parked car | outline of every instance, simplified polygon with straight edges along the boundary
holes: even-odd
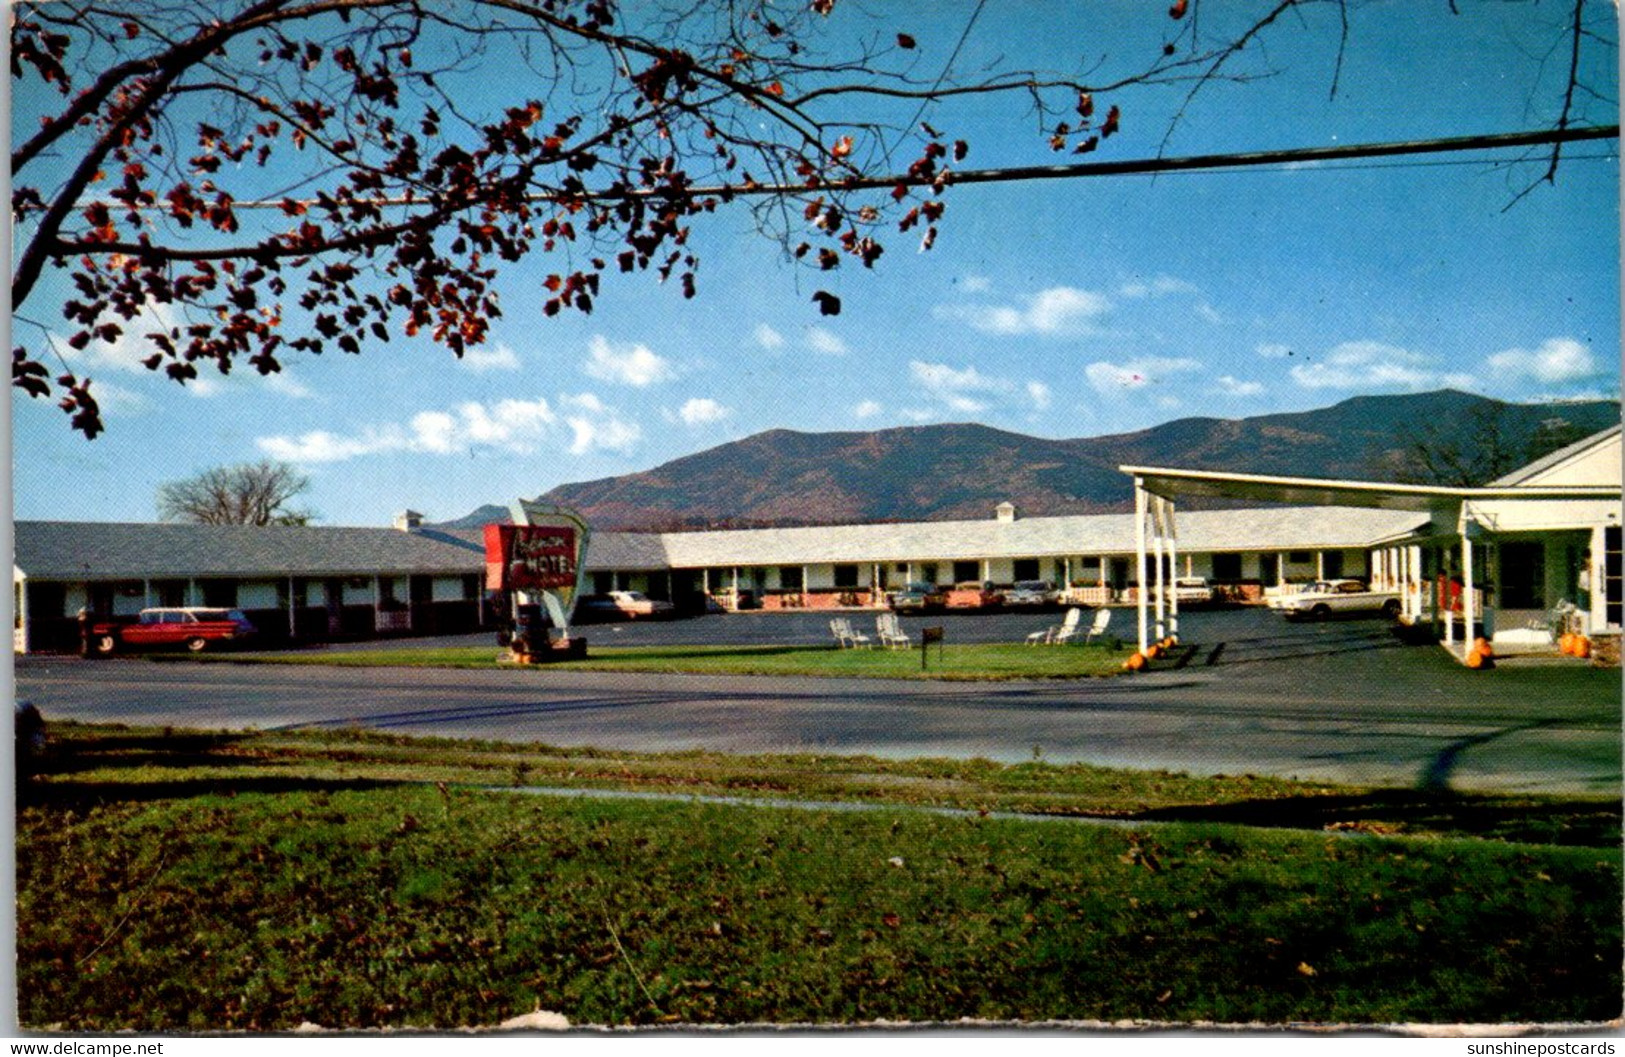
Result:
[[[1393,591],[1371,591],[1363,581],[1352,579],[1314,581],[1296,593],[1282,596],[1275,607],[1289,620],[1304,619],[1325,620],[1335,616],[1366,615],[1382,615],[1391,618],[1397,617],[1401,607],[1398,593]]]
[[[1006,606],[1028,608],[1054,605],[1060,602],[1060,594],[1053,583],[1043,580],[1031,580],[1017,582],[1003,593],[1003,601]]]
[[[887,594],[887,603],[896,612],[923,612],[944,609],[947,605],[948,593],[934,584],[919,582],[910,582],[901,589]]]
[[[672,616],[675,612],[675,606],[667,601],[652,599],[638,591],[612,591],[605,594],[584,597],[577,609],[584,615],[603,620],[653,619]]]
[[[1213,589],[1206,579],[1201,577],[1185,577],[1174,580],[1174,597],[1180,606],[1199,605],[1213,602],[1215,598]]]
[[[208,607],[161,607],[141,610],[135,619],[98,622],[90,627],[90,646],[95,653],[106,656],[127,649],[156,649],[181,646],[192,652],[200,652],[212,646],[240,644],[257,634],[255,627],[240,610]]]

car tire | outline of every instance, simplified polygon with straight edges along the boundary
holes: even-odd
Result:
[[[117,652],[118,644],[116,636],[110,633],[95,635],[93,642],[93,648],[95,653],[102,656],[109,656]]]
[[[1330,608],[1324,604],[1316,604],[1310,611],[1310,619],[1320,622],[1328,620],[1331,614]]]
[[[1398,618],[1401,608],[1398,600],[1390,600],[1384,603],[1382,611],[1385,617],[1391,620]]]
[[[186,641],[185,646],[188,651],[194,653],[201,653],[207,648],[207,640],[200,637],[194,637]]]

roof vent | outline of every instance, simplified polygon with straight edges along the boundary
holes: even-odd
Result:
[[[999,504],[995,509],[995,515],[996,521],[1006,523],[1016,521],[1016,507],[1011,503],[1007,501]]]
[[[409,532],[420,528],[424,517],[420,512],[408,509],[396,515],[393,521],[394,529]]]

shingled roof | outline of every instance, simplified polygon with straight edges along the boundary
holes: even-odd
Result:
[[[481,530],[305,526],[230,526],[81,522],[19,521],[14,524],[14,564],[28,578],[61,580],[209,577],[278,578],[289,576],[454,575],[478,572],[484,567]],[[647,570],[884,561],[890,562],[1135,553],[1133,515],[1112,514],[1018,519],[667,533],[595,533],[584,562],[589,569]],[[1426,516],[1382,510],[1320,507],[1190,511],[1177,514],[1179,546],[1187,552],[1358,548],[1415,527]]]

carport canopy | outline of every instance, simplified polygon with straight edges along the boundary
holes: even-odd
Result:
[[[1460,539],[1466,573],[1464,627],[1473,628],[1471,568],[1472,531],[1463,523],[1466,504],[1500,500],[1605,500],[1619,497],[1617,485],[1533,485],[1465,487],[1328,479],[1130,465],[1118,466],[1135,481],[1139,644],[1143,651],[1149,643],[1153,614],[1158,640],[1169,628],[1178,639],[1177,597],[1164,582],[1162,556],[1165,546],[1171,553],[1177,539],[1174,524],[1174,501],[1180,497],[1222,498],[1281,504],[1358,507],[1427,513],[1433,523],[1453,525]],[[1154,590],[1147,599],[1147,535],[1157,557]]]

